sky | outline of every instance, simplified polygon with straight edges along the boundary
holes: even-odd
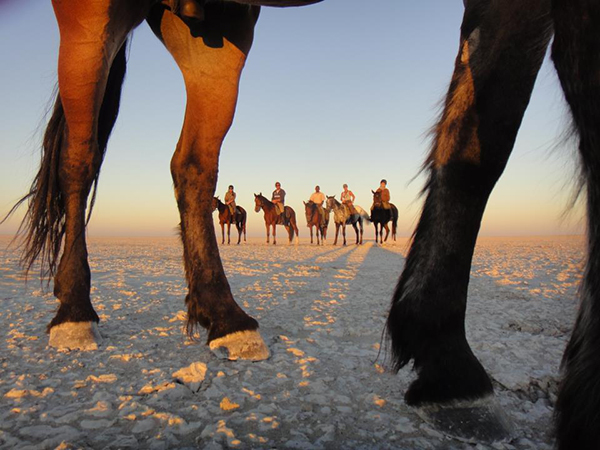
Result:
[[[254,212],[254,192],[269,196],[278,180],[287,193],[286,203],[297,211],[301,237],[308,237],[302,201],[308,199],[317,183],[326,194],[339,196],[345,182],[356,195],[356,203],[367,210],[381,178],[387,178],[392,200],[399,210],[399,236],[409,236],[416,224],[423,199],[419,195],[425,177],[418,172],[429,148],[428,130],[433,125],[451,76],[458,46],[463,7],[462,0],[429,0],[424,3],[394,0],[326,0],[320,4],[299,8],[263,8],[256,29],[254,44],[243,72],[235,120],[222,146],[216,194],[223,198],[229,184],[234,184],[239,204],[247,210],[249,236],[264,236],[263,214]],[[185,93],[181,73],[168,53],[143,22],[133,34],[119,117],[112,135],[101,173],[97,201],[88,230],[90,236],[171,236],[179,222],[169,165],[180,132],[185,108]],[[575,172],[574,147],[561,139],[567,126],[566,109],[552,65],[546,57],[507,168],[491,196],[481,227],[482,236],[509,236],[576,234],[584,232],[582,201],[569,210]],[[0,1],[0,54],[3,60],[0,82],[0,213],[4,215],[29,188],[39,162],[39,145],[56,81],[56,65],[59,37],[50,2],[36,0]],[[0,226],[0,234],[14,234],[26,208]],[[373,238],[372,226],[367,226],[365,237]]]

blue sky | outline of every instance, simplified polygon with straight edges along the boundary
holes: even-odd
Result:
[[[327,0],[311,7],[283,9],[263,8],[252,49],[242,77],[236,118],[222,148],[217,194],[223,197],[228,184],[235,184],[239,203],[249,211],[249,234],[264,235],[263,215],[253,212],[253,193],[270,194],[277,179],[288,193],[287,202],[301,217],[301,236],[307,236],[302,207],[317,183],[327,195],[339,195],[343,183],[348,183],[357,197],[356,203],[368,209],[371,202],[370,190],[376,188],[380,179],[385,177],[400,213],[399,233],[409,235],[417,220],[422,199],[417,198],[424,179],[417,174],[428,149],[427,131],[432,125],[449,81],[457,49],[463,8],[462,0],[415,2],[392,0]],[[181,75],[170,56],[144,23],[134,32],[120,114],[101,173],[98,199],[89,230],[92,236],[170,236],[179,220],[168,165],[180,132],[185,105],[185,94]],[[564,216],[570,198],[575,159],[572,146],[562,145],[560,138],[567,122],[564,103],[551,65],[546,61],[539,75],[534,94],[507,169],[491,197],[482,226],[482,235],[534,235],[582,233],[584,211],[580,205]],[[0,214],[5,212],[28,188],[37,168],[44,117],[56,80],[58,33],[49,1],[23,0],[0,3],[0,53],[4,61],[0,77]],[[0,234],[14,233],[23,210],[0,228]]]

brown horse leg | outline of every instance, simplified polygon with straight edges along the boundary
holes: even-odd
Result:
[[[273,241],[273,245],[276,245],[276,223],[273,223],[272,226]]]
[[[270,242],[270,229],[271,225],[267,223],[266,226],[266,232],[267,238],[266,243],[269,244]]]
[[[222,244],[224,244],[225,240],[225,223],[223,222],[219,225],[221,226],[222,234]]]
[[[119,5],[109,9],[109,2],[52,1],[61,36],[58,67],[59,93],[67,131],[56,139],[64,139],[59,157],[58,180],[64,203],[65,215],[65,239],[63,252],[54,280],[54,294],[60,301],[59,309],[48,327],[50,334],[49,346],[63,348],[95,349],[100,338],[96,325],[99,319],[90,302],[90,289],[91,279],[87,256],[85,233],[85,213],[88,195],[102,163],[102,153],[99,142],[99,118],[112,62],[128,34],[144,17],[148,7],[142,2],[135,5]],[[102,139],[107,140],[116,116],[116,110],[113,116],[103,124]]]
[[[245,359],[258,360],[268,357],[269,352],[257,330],[259,323],[241,309],[234,299],[221,262],[211,214],[212,204],[217,178],[219,154],[222,142],[232,122],[237,97],[239,78],[251,43],[257,10],[250,7],[233,4],[225,10],[219,4],[210,4],[216,11],[206,8],[207,19],[212,16],[216,22],[206,30],[201,23],[191,32],[187,25],[160,4],[153,7],[148,21],[154,32],[163,42],[180,67],[185,81],[188,100],[181,136],[171,162],[171,169],[181,220],[181,232],[184,249],[184,258],[189,291],[186,301],[188,308],[188,334],[193,335],[197,324],[208,328],[207,341],[213,351],[223,355],[222,347],[230,359]]]
[[[313,245],[313,228],[311,224],[309,228],[310,230],[311,245],[312,243]],[[317,238],[318,240],[318,237]]]
[[[386,233],[382,243],[387,241],[390,232],[389,225],[387,223],[382,226],[385,228]]]
[[[228,240],[227,242],[229,246],[230,244],[230,232],[231,224],[229,221],[227,224],[227,235]]]

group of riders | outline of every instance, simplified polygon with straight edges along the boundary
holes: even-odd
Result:
[[[281,187],[281,183],[276,181],[274,190],[271,197],[271,201],[275,206],[282,219],[282,223],[285,223],[285,200],[286,192]],[[322,223],[326,224],[326,214],[324,206],[326,202],[326,195],[320,190],[320,186],[317,185],[314,192],[310,196],[309,201],[315,204],[321,217]],[[347,210],[349,215],[359,214],[353,204],[355,197],[354,193],[349,189],[347,184],[343,184],[343,190],[340,196],[340,202]],[[387,180],[381,179],[379,188],[374,192],[380,194],[381,202],[381,206],[385,209],[390,209],[390,193],[387,187]],[[229,185],[228,190],[224,198],[224,202],[229,208],[230,212],[233,217],[238,213],[235,202],[236,196],[233,185]],[[375,204],[373,204],[370,209],[373,210]]]

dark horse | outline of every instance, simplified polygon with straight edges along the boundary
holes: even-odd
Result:
[[[536,0],[490,1],[466,0],[454,72],[440,117],[433,131],[432,147],[425,166],[428,175],[423,208],[403,270],[394,293],[387,324],[395,368],[399,369],[412,361],[417,375],[404,396],[409,405],[446,404],[486,398],[493,394],[492,381],[470,348],[465,335],[465,313],[472,256],[486,203],[509,158],[540,67],[553,33],[552,57],[573,121],[573,130],[578,134],[581,166],[581,188],[587,195],[588,225],[587,233],[588,257],[581,290],[581,302],[576,323],[562,361],[562,377],[555,409],[557,443],[560,449],[598,449],[600,444],[600,21],[600,2],[593,0]]]
[[[381,198],[381,192],[377,191],[372,191],[373,195],[373,207],[371,211],[370,221],[375,225],[375,231],[376,243],[382,244],[387,241],[390,232],[388,222],[392,221],[392,237],[395,242],[396,238],[398,213],[397,207],[391,203],[389,209],[384,208]],[[386,231],[385,238],[383,238],[383,228]]]
[[[326,237],[326,233],[329,220],[329,212],[326,208],[325,213],[325,221],[324,223],[318,210],[318,206],[312,201],[304,202],[305,208],[305,212],[307,224],[310,230],[311,244],[313,243],[313,226],[315,229],[316,237],[317,241],[317,245],[324,244]],[[321,242],[319,241],[321,236]]]
[[[413,361],[417,376],[404,395],[408,405],[450,405],[458,401],[483,399],[493,394],[492,382],[465,338],[465,316],[471,259],[486,203],[509,158],[547,46],[553,36],[552,57],[579,139],[582,190],[587,196],[587,259],[577,320],[562,361],[562,378],[554,414],[559,449],[597,449],[600,438],[600,191],[600,3],[596,0],[528,0],[496,1],[466,0],[455,69],[425,166],[428,173],[423,210],[394,296],[386,325],[396,370]],[[28,194],[22,199],[30,204],[22,226],[24,241],[23,264],[28,271],[39,257],[46,276],[54,277],[54,292],[61,305],[49,325],[50,345],[73,348],[89,348],[95,345],[97,316],[90,301],[90,277],[85,232],[88,197],[95,190],[108,139],[117,116],[125,65],[125,42],[130,32],[145,18],[181,68],[188,98],[183,128],[171,165],[180,218],[187,283],[188,333],[199,325],[206,328],[210,348],[226,347],[231,358],[264,359],[269,353],[257,330],[259,324],[235,303],[219,255],[211,214],[221,143],[233,119],[240,75],[251,46],[259,5],[288,6],[314,3],[318,0],[277,0],[197,1],[191,8],[192,20],[183,21],[172,12],[168,3],[155,0],[108,0],[100,1],[54,0],[53,4],[61,35],[58,73],[59,91],[43,140],[42,163]]]
[[[294,235],[294,231],[296,234],[296,242],[298,242],[299,231],[296,222],[296,217],[295,212],[290,206],[285,206],[283,215],[279,214],[274,203],[270,201],[260,193],[255,195],[255,211],[258,212],[262,209],[264,213],[264,217],[268,244],[270,240],[270,227],[272,227],[273,237],[273,244],[276,245],[276,225],[284,225],[284,226],[288,232],[290,244],[292,242]]]
[[[227,224],[227,243],[230,244],[230,230],[231,224],[235,224],[238,231],[238,240],[237,244],[240,244],[242,232],[244,236],[244,242],[246,242],[246,226],[247,214],[245,209],[240,206],[236,206],[236,214],[232,214],[229,207],[221,201],[218,197],[213,197],[213,211],[218,209],[219,213],[219,220],[222,231],[222,245],[225,241],[225,224]]]
[[[343,239],[343,245],[347,245],[346,238],[346,225],[352,225],[356,234],[356,244],[363,244],[363,234],[364,230],[363,225],[363,219],[368,220],[368,216],[364,215],[364,216],[359,213],[351,214],[347,207],[335,199],[335,196],[327,196],[327,208],[334,212],[334,221],[336,228],[336,232],[333,245],[337,245],[338,235],[341,227]]]

